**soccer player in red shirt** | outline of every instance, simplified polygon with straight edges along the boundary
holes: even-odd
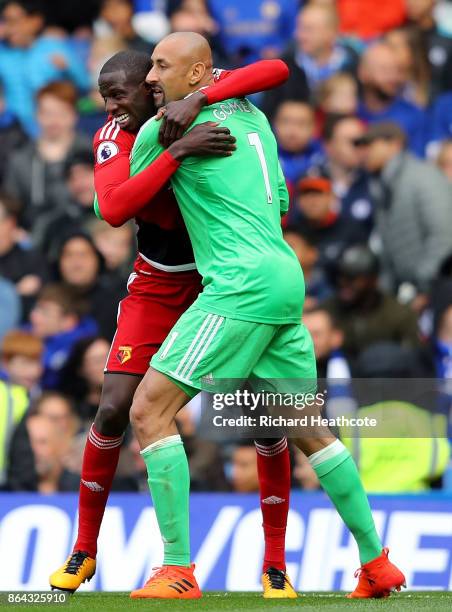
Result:
[[[268,60],[231,72],[214,70],[214,83],[202,91],[171,105],[163,116],[161,138],[167,149],[154,163],[129,181],[129,158],[138,130],[155,112],[152,94],[144,81],[151,67],[149,57],[129,50],[115,55],[103,66],[99,79],[99,90],[105,101],[109,120],[94,136],[96,206],[97,214],[116,227],[134,216],[137,225],[138,255],[128,282],[128,295],[119,304],[117,329],[107,361],[101,402],[85,448],[80,487],[78,536],[72,552],[64,565],[50,576],[51,587],[73,592],[86,580],[90,580],[95,572],[98,535],[116,467],[134,393],[148,367],[150,359],[157,350],[178,318],[192,303],[200,291],[200,278],[196,270],[191,245],[176,202],[166,183],[184,158],[190,155],[230,155],[234,148],[234,140],[227,129],[203,123],[182,136],[204,105],[274,87],[282,83],[288,76],[287,66],[279,60]],[[265,543],[264,572],[265,597],[297,597],[285,573],[285,538],[290,488],[290,468],[287,439],[263,440],[256,444]]]

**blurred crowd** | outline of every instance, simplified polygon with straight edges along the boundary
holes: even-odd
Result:
[[[406,433],[376,445],[362,439],[351,443],[369,491],[419,491],[443,486],[452,488],[448,441],[451,423],[452,335],[452,2],[429,0],[219,0],[45,0],[0,0],[0,489],[48,492],[78,490],[84,441],[100,400],[104,366],[115,329],[117,304],[124,295],[135,251],[134,224],[115,229],[95,217],[92,206],[94,194],[92,136],[105,120],[103,101],[97,90],[97,78],[103,63],[118,51],[129,48],[151,53],[156,43],[170,31],[194,30],[209,38],[217,67],[233,69],[262,58],[283,57],[291,71],[284,86],[251,98],[265,112],[274,129],[292,204],[283,222],[284,235],[303,267],[306,282],[305,323],[313,337],[320,376],[337,389],[337,380],[350,381],[337,394],[353,404],[352,378],[435,378],[443,382],[440,414],[430,406],[405,405],[421,418],[431,437],[400,441]],[[195,400],[178,415],[189,459],[193,490],[257,491],[256,457],[252,441],[216,444],[202,436],[199,401]],[[132,432],[127,433],[113,490],[137,491],[146,488],[146,474]],[[302,454],[293,455],[293,485],[306,489],[318,488],[316,477]],[[404,469],[393,470],[398,460]]]

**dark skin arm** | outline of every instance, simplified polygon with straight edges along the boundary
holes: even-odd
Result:
[[[185,131],[196,118],[207,102],[206,96],[199,90],[185,99],[169,103],[163,108],[158,111],[157,118],[163,117],[162,124],[159,133],[159,142],[166,148],[182,137]]]
[[[220,127],[218,123],[212,122],[206,122],[197,125],[169,146],[168,151],[177,161],[181,161],[187,157],[192,156],[230,156],[236,148],[235,144],[236,140],[230,133],[229,129],[224,127]]]

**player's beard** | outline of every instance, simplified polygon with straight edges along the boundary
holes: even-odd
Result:
[[[153,98],[155,107],[157,110],[161,108],[166,105],[166,101],[165,94],[162,88],[153,93]]]

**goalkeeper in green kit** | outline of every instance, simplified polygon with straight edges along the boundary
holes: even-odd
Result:
[[[148,472],[148,480],[164,545],[164,562],[142,589],[132,592],[131,597],[193,599],[201,596],[191,565],[189,538],[189,474],[186,456],[174,419],[180,408],[202,389],[210,390],[221,379],[297,379],[301,381],[317,378],[311,337],[301,322],[304,293],[303,275],[297,258],[282,236],[280,217],[288,209],[288,195],[278,159],[276,141],[265,116],[245,99],[232,99],[203,109],[194,123],[217,122],[230,129],[236,140],[237,150],[232,156],[223,158],[187,158],[172,177],[171,183],[191,240],[199,273],[203,280],[203,291],[191,307],[183,314],[151,362],[151,367],[136,392],[131,411],[131,419]],[[323,437],[301,438],[295,442],[307,456],[323,487],[357,541],[362,563],[359,584],[352,597],[380,597],[400,588],[405,581],[403,574],[390,562],[376,532],[370,508],[353,459],[340,441],[328,433]],[[202,36],[192,33],[176,33],[168,36],[157,45],[152,56],[153,67],[147,78],[158,105],[181,99],[207,85],[212,77],[212,63],[209,45]],[[131,155],[131,175],[138,174],[164,151],[158,140],[160,124],[152,118],[140,130]]]

